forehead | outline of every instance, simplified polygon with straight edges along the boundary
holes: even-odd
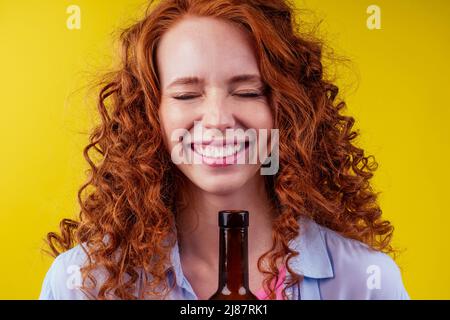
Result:
[[[236,74],[259,74],[257,62],[252,41],[247,34],[236,25],[215,18],[205,17],[189,17],[182,20],[176,24],[163,35],[157,49],[157,62],[162,84],[166,84],[179,77],[196,76],[212,80],[218,80],[231,77]]]

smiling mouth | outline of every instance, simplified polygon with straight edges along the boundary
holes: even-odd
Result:
[[[249,141],[245,141],[241,143],[229,144],[225,144],[222,146],[192,143],[191,144],[191,149],[198,154],[203,157],[213,159],[221,159],[234,156],[245,150],[249,147]]]

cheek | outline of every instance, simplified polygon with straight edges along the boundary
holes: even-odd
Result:
[[[264,127],[269,129],[273,128],[274,124],[274,115],[272,111],[272,108],[268,105],[266,105],[263,109],[261,113],[261,122],[265,123],[264,124]]]
[[[172,140],[172,135],[175,130],[180,126],[179,122],[176,118],[174,113],[170,111],[170,108],[168,108],[162,105],[160,108],[159,114],[162,128],[164,136],[165,136],[166,144],[169,150],[173,147],[176,142]]]
[[[166,108],[162,105],[161,105],[158,112],[161,125],[162,131],[164,135],[167,140],[170,139],[170,133],[169,133],[171,128],[170,127],[170,114],[168,113],[167,112]]]
[[[188,121],[187,117],[184,115],[182,111],[169,105],[162,104],[159,111],[160,119],[165,132],[166,136],[170,137],[172,132],[178,128],[185,128]]]
[[[194,120],[192,117],[192,112],[185,112],[188,111],[169,104],[161,104],[159,112],[159,115],[164,136],[166,140],[166,145],[170,153],[174,147],[178,144],[179,140],[179,136],[185,134],[185,132],[190,130]]]
[[[256,129],[257,138],[258,142],[254,147],[257,149],[253,150],[258,154],[258,164],[261,159],[260,157],[264,157],[269,153],[270,153],[269,149],[271,149],[271,137],[272,133],[271,131],[274,127],[274,122],[273,115],[269,106],[265,105],[255,109],[255,112],[248,113],[246,116],[246,127]]]
[[[274,123],[272,114],[271,110],[269,106],[261,106],[253,110],[249,110],[244,114],[242,114],[242,119],[244,119],[247,128],[264,129],[269,129],[273,128]]]
[[[262,117],[261,121],[264,122],[264,127],[268,129],[270,129],[274,127],[274,121],[273,114],[270,108],[271,107],[267,107]]]

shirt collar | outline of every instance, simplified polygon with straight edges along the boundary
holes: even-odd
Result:
[[[298,274],[310,278],[321,279],[334,277],[331,260],[324,237],[319,225],[310,218],[300,217],[298,221],[300,228],[299,235],[289,243],[289,247],[300,254],[288,260],[290,268]],[[171,260],[174,273],[175,271],[177,285],[183,287],[184,277],[181,265],[178,242],[177,241],[171,252]],[[290,273],[286,270],[288,278]]]
[[[319,279],[334,277],[334,274],[330,257],[324,237],[319,225],[310,218],[300,217],[298,221],[300,228],[298,236],[290,242],[289,247],[300,254],[289,260],[289,265],[292,270],[305,277]]]
[[[181,264],[179,250],[178,239],[177,241],[171,252],[171,260],[173,271],[175,272],[176,278],[176,282],[179,287],[182,287],[182,284],[184,280],[184,273],[183,275]]]

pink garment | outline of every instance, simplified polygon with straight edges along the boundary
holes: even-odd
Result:
[[[285,277],[286,273],[286,269],[284,265],[280,270],[280,272],[275,292],[276,292],[276,300],[283,300],[282,293],[283,288],[283,284]],[[267,300],[268,298],[267,294],[264,289],[265,288],[262,288],[255,294],[259,300]],[[275,279],[272,280],[271,287],[273,288],[274,281]]]

